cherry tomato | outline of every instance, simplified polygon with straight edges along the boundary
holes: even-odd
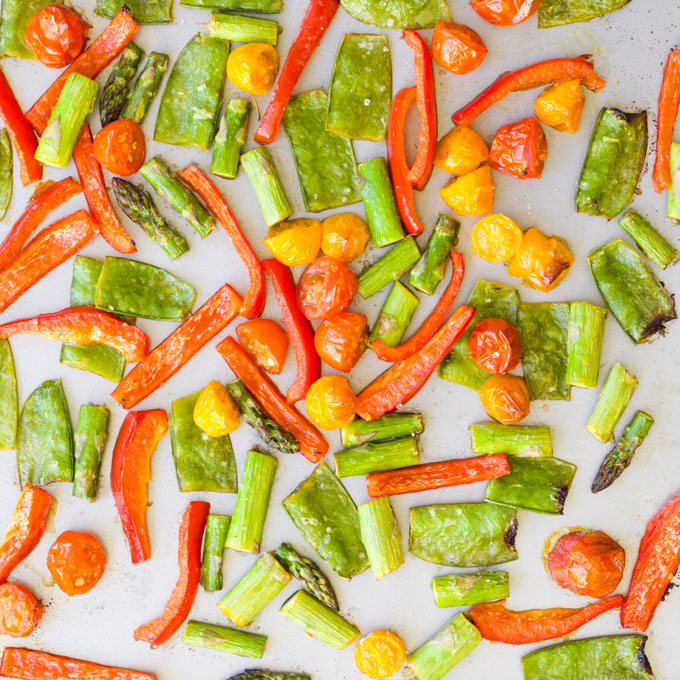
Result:
[[[321,378],[313,383],[307,393],[305,403],[307,414],[313,423],[323,430],[330,430],[345,427],[351,423],[355,416],[356,404],[356,397],[347,380],[344,376],[330,375]]]
[[[502,375],[493,375],[486,379],[480,390],[480,399],[487,415],[503,424],[515,424],[521,421],[529,414],[530,406],[530,398],[527,386],[523,378],[508,374]]]
[[[364,353],[368,341],[367,319],[363,314],[348,312],[342,312],[322,321],[315,333],[314,342],[317,353],[331,367],[346,373],[350,372]]]
[[[574,78],[574,80],[562,81],[553,84],[544,89],[534,102],[535,113],[539,121],[560,131],[572,134],[578,130],[581,116],[585,101],[581,81]]]
[[[43,607],[27,587],[13,583],[0,584],[0,634],[15,638],[27,637],[32,633],[42,616]]]
[[[502,319],[491,318],[479,322],[472,331],[469,340],[469,355],[481,369],[493,374],[501,374],[514,369],[519,364],[521,353],[521,342],[519,333],[514,326]]]
[[[472,128],[463,126],[456,126],[437,143],[434,162],[435,166],[444,171],[456,176],[461,176],[473,172],[484,162],[488,160],[489,149],[484,141]]]
[[[317,256],[321,246],[322,234],[322,225],[318,220],[310,218],[299,218],[282,222],[270,228],[264,242],[266,247],[277,260],[286,266],[291,267],[310,264]]]
[[[259,43],[251,43],[237,47],[230,52],[227,63],[227,75],[229,80],[238,88],[253,95],[265,95],[274,85],[279,67],[279,56],[275,48],[269,44]]]
[[[363,253],[370,237],[370,233],[364,220],[354,213],[347,212],[334,215],[324,220],[322,224],[322,235],[321,248],[324,255],[334,258],[344,263],[350,262]]]
[[[357,289],[357,280],[355,274],[343,263],[331,257],[323,256],[318,258],[305,269],[300,278],[297,285],[297,298],[299,307],[307,319],[312,320],[326,319],[345,310],[352,300]]]
[[[52,68],[62,68],[70,64],[78,57],[85,47],[87,30],[89,26],[76,11],[61,4],[48,4],[34,15],[28,22],[25,37],[25,41],[38,60],[46,66]]]
[[[103,547],[97,538],[87,533],[72,531],[64,531],[50,547],[47,558],[47,566],[54,580],[61,590],[69,595],[77,595],[89,592],[100,579],[106,566],[106,555]]]
[[[216,380],[212,380],[201,391],[195,403],[193,414],[194,423],[208,436],[214,438],[223,437],[237,430],[240,424],[240,412],[226,388]]]
[[[535,13],[538,9],[541,0],[470,0],[471,7],[483,18],[490,23],[503,26],[515,25],[524,21]]]
[[[528,117],[517,122],[501,127],[495,135],[489,154],[489,162],[492,168],[519,179],[525,179],[540,178],[542,173],[547,152],[547,143],[544,132],[536,119],[532,117]]]
[[[493,214],[480,219],[471,230],[470,237],[472,251],[483,260],[490,262],[498,262],[510,260],[518,251],[522,243],[523,232],[514,220],[502,214]]]
[[[280,374],[284,366],[289,341],[286,333],[275,321],[268,319],[254,319],[240,324],[235,328],[239,341],[259,366],[271,374]]]
[[[466,216],[480,216],[492,212],[495,192],[495,186],[489,166],[482,166],[476,170],[452,180],[439,190],[440,195],[444,203],[456,214]]]
[[[137,172],[144,163],[146,155],[146,146],[145,137],[140,125],[130,119],[121,119],[111,123],[99,131],[96,135],[93,142],[94,153],[99,163],[113,174],[121,176],[128,176]]]
[[[355,648],[355,662],[359,670],[369,678],[378,679],[384,679],[396,674],[406,660],[404,644],[397,635],[388,630],[379,630],[373,632],[358,642]]]
[[[454,74],[467,74],[479,66],[487,55],[488,51],[481,38],[474,30],[466,26],[449,21],[438,21],[435,26],[432,37],[432,55],[437,65]]]

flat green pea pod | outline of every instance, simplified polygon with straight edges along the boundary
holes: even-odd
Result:
[[[584,639],[566,642],[536,650],[522,657],[524,680],[654,680],[653,672],[644,651],[647,638],[641,635],[617,635]]]
[[[80,409],[78,423],[74,435],[75,466],[73,495],[90,501],[94,501],[98,492],[100,468],[104,449],[107,441],[107,431],[109,419],[109,411],[105,406],[83,405]]]
[[[195,424],[193,417],[194,408],[200,392],[172,401],[171,428],[172,449],[179,489],[183,492],[204,491],[235,493],[237,489],[237,469],[232,444],[229,435],[218,437],[210,437]]]
[[[143,318],[158,320],[181,321],[190,315],[197,294],[193,287],[161,268],[145,263],[125,258],[106,257],[97,285],[95,296],[95,305],[99,308],[117,314],[127,314]]]
[[[40,486],[54,482],[72,481],[74,473],[74,455],[72,433],[63,389],[60,380],[50,380],[43,383],[29,396],[24,405],[19,419],[16,456],[20,483],[23,487],[26,483]]]
[[[218,38],[212,38],[204,34],[197,34],[185,46],[175,62],[167,82],[161,101],[155,128],[154,139],[161,142],[187,147],[208,150],[212,144],[215,134],[223,86],[226,75],[226,65],[230,49],[230,44]]]
[[[17,386],[14,362],[9,340],[3,338],[0,342],[0,450],[11,450],[15,448],[17,428],[18,408]]]
[[[163,24],[172,22],[172,14],[173,0],[97,0],[97,14],[110,18],[114,16],[122,6],[127,6],[138,24]]]
[[[350,141],[325,129],[326,114],[328,107],[328,97],[322,90],[312,90],[291,99],[284,113],[283,123],[296,166],[305,208],[310,212],[318,212],[332,208],[349,205],[361,201],[361,182],[352,145]]]
[[[603,108],[600,112],[593,131],[578,183],[575,199],[576,211],[611,219],[623,211],[633,199],[644,164],[647,151],[648,136],[646,111],[628,113],[612,108]]]
[[[445,0],[341,0],[341,4],[349,14],[363,23],[383,28],[400,29],[409,28],[418,29],[434,27],[435,23],[440,20],[451,20],[450,12]]]
[[[613,12],[625,6],[631,0],[542,0],[538,12],[538,28],[546,28],[581,22],[585,22],[597,17]]]
[[[0,4],[0,56],[8,56],[26,59],[35,59],[35,55],[27,46],[24,39],[29,19],[37,12],[53,2],[53,0],[3,0]],[[60,0],[56,1],[61,4]]]
[[[336,57],[328,95],[329,99],[326,123],[326,129],[335,134],[352,139],[362,139],[372,141],[385,141],[392,96],[392,71],[389,45],[385,35],[359,34],[345,34],[340,44]]]
[[[180,0],[180,6],[231,11],[244,11],[254,13],[263,13],[267,14],[280,13],[282,10],[283,0]]]
[[[0,220],[4,219],[10,203],[13,187],[13,161],[12,148],[8,132],[4,127],[0,133]]]

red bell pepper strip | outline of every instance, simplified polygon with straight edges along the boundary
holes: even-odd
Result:
[[[287,391],[286,398],[291,405],[304,398],[311,385],[320,377],[321,369],[321,361],[314,345],[314,330],[310,322],[301,311],[297,302],[296,288],[291,272],[285,265],[274,259],[268,259],[263,262],[264,268],[272,283],[274,290],[282,315],[282,319],[294,350],[297,364],[297,371],[296,378]]]
[[[251,283],[240,310],[240,315],[248,319],[258,318],[262,313],[265,301],[265,284],[262,264],[255,253],[226,201],[211,180],[205,176],[197,166],[192,164],[185,169],[178,173],[179,177],[193,189],[203,200],[213,214],[217,217],[231,241],[234,248],[248,269]]]
[[[471,102],[455,113],[452,117],[453,122],[460,126],[470,126],[476,117],[514,91],[529,89],[562,80],[580,80],[590,91],[597,92],[605,86],[606,82],[596,74],[592,65],[585,56],[577,58],[559,58],[539,62],[501,76],[481,93]]]
[[[424,226],[418,217],[414,203],[413,187],[409,179],[409,172],[404,145],[404,132],[408,112],[417,95],[417,88],[405,88],[398,93],[393,102],[390,113],[388,128],[387,148],[389,168],[398,208],[402,222],[408,233],[417,235],[423,232]]]
[[[466,613],[479,630],[483,638],[490,641],[516,645],[541,642],[566,636],[605,612],[621,607],[624,599],[621,595],[615,595],[581,608],[560,608],[513,611],[506,609],[504,600],[479,604]]]
[[[117,58],[134,35],[138,27],[136,22],[127,7],[123,6],[106,28],[92,43],[87,49],[82,52],[68,68],[63,71],[55,81],[37,101],[27,113],[26,117],[33,127],[39,134],[43,133],[68,77],[73,71],[92,79],[96,79],[99,74]]]
[[[255,136],[255,141],[264,145],[271,143],[276,137],[284,112],[299,78],[311,57],[316,47],[328,28],[339,6],[338,0],[310,0],[308,7],[304,16],[297,35],[289,51],[278,78],[272,98],[264,114]]]
[[[678,493],[649,521],[640,544],[637,561],[635,565],[626,599],[621,611],[621,623],[623,627],[643,632],[647,630],[656,609],[666,592],[680,564],[680,493]]]
[[[48,226],[31,240],[13,261],[0,272],[0,312],[3,311],[38,281],[81,249],[96,233],[97,225],[86,210],[80,210]]]
[[[356,413],[364,420],[371,421],[407,403],[421,388],[435,369],[468,326],[475,313],[475,309],[462,304],[421,351],[405,360],[394,364],[372,382],[358,395]]]
[[[205,345],[229,324],[234,319],[242,305],[242,299],[230,285],[226,284],[164,340],[120,382],[111,396],[126,409],[130,409],[147,397],[169,379]]]
[[[17,334],[37,335],[69,344],[80,345],[107,344],[123,353],[127,362],[139,362],[148,355],[149,340],[145,333],[138,328],[123,321],[114,315],[91,306],[70,307],[61,311],[18,320],[0,325],[0,338],[7,338]]]
[[[129,412],[124,420],[113,450],[111,474],[111,486],[116,506],[128,544],[133,565],[143,562],[151,557],[151,552],[146,523],[146,512],[148,496],[148,484],[151,476],[150,461],[157,444],[167,431],[168,425],[167,414],[162,410]]]
[[[659,194],[671,185],[670,166],[670,154],[674,127],[677,116],[680,99],[680,47],[669,53],[663,76],[658,102],[657,131],[656,158],[653,173],[654,190]]]
[[[434,309],[418,330],[405,342],[397,346],[389,346],[379,339],[373,342],[371,346],[381,360],[391,362],[401,361],[420,351],[428,342],[443,323],[458,293],[464,274],[464,261],[462,255],[452,249],[450,254],[453,268],[451,280]]]
[[[47,491],[33,485],[28,484],[24,486],[8,528],[0,546],[0,584],[4,583],[12,570],[31,553],[38,544],[44,532],[47,515],[51,505],[52,497]]]
[[[402,37],[415,53],[415,77],[417,89],[417,104],[420,122],[417,156],[408,176],[410,182],[417,190],[422,191],[429,180],[433,166],[437,137],[437,113],[432,61],[429,49],[424,39],[414,29],[404,29]]]
[[[510,473],[511,469],[505,454],[498,453],[463,459],[456,459],[416,465],[398,469],[368,474],[366,480],[368,493],[371,498],[404,494],[467,484],[494,479]]]
[[[178,555],[179,577],[170,597],[160,617],[136,629],[134,633],[134,640],[148,642],[153,648],[165,643],[179,628],[189,615],[198,587],[200,579],[203,535],[210,508],[209,502],[191,501],[184,513],[179,531],[179,542]]]
[[[104,239],[117,251],[124,254],[130,254],[136,252],[135,243],[127,233],[120,222],[114,210],[109,198],[104,180],[102,169],[94,154],[92,134],[87,122],[80,131],[73,153],[73,157],[90,211],[99,225],[99,231]]]
[[[24,244],[37,227],[50,212],[54,210],[74,196],[82,193],[82,186],[69,177],[55,184],[30,202],[23,214],[10,230],[0,245],[0,271],[6,267],[19,253]]]
[[[20,164],[20,173],[21,181],[24,186],[40,180],[42,176],[42,165],[34,157],[38,144],[37,138],[30,124],[24,115],[3,72],[0,67],[0,115],[12,139]]]
[[[20,648],[5,647],[0,665],[0,676],[22,680],[156,680],[156,675],[128,669],[100,665],[92,662],[51,654],[46,652]]]
[[[259,367],[236,340],[230,336],[215,347],[234,373],[244,384],[246,388],[268,415],[296,438],[300,445],[302,454],[312,463],[319,463],[328,451],[329,445],[317,428],[284,399],[277,387]]]

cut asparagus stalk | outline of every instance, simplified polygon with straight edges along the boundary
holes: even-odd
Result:
[[[237,176],[241,152],[246,140],[248,119],[251,108],[251,104],[249,100],[241,98],[232,98],[227,103],[223,117],[215,140],[211,168],[211,173],[227,179],[233,179]]]
[[[419,260],[411,271],[409,281],[412,286],[428,295],[432,295],[440,281],[444,278],[446,265],[451,250],[457,243],[460,226],[459,222],[445,215],[440,213],[428,242],[426,249]]]
[[[587,425],[587,429],[595,438],[604,443],[612,440],[614,430],[630,400],[637,385],[638,381],[625,370],[619,363],[615,363],[611,370]]]
[[[365,299],[373,295],[390,282],[396,281],[410,269],[420,258],[420,252],[414,237],[408,237],[398,243],[378,260],[366,269],[358,278],[358,290],[361,295]]]
[[[509,577],[507,572],[478,572],[474,573],[452,574],[433,578],[432,585],[436,607],[442,608],[470,606],[489,601],[507,598],[509,594]]]
[[[675,248],[660,234],[656,231],[652,225],[633,210],[628,210],[624,215],[619,222],[620,226],[633,238],[640,249],[654,262],[660,267],[664,269],[676,259],[678,254]]]
[[[399,439],[377,442],[369,442],[334,454],[334,459],[337,476],[341,478],[366,475],[370,473],[396,469],[417,464],[420,460],[418,443],[416,437],[409,436]]]
[[[569,385],[588,388],[595,388],[598,383],[599,369],[606,314],[606,309],[586,302],[574,301],[570,306],[568,329],[568,353],[566,375],[566,381]]]
[[[269,670],[258,669],[256,670],[247,670],[228,679],[231,680],[311,680],[311,676],[303,673],[290,673],[273,671]]]
[[[680,144],[674,142],[671,147],[670,160],[670,166],[671,184],[668,191],[668,208],[667,215],[675,220],[680,220]]]
[[[300,590],[285,602],[280,611],[289,619],[301,627],[306,634],[319,640],[338,650],[342,650],[359,637],[359,630],[340,616],[337,612],[328,607],[304,590]]]
[[[388,498],[382,497],[367,502],[358,506],[361,535],[362,540],[366,548],[370,564],[375,577],[379,579],[394,571],[403,564],[404,560],[401,544],[401,533]]]
[[[167,70],[169,62],[168,55],[156,52],[151,52],[146,61],[132,91],[129,95],[121,114],[121,118],[127,118],[141,124],[145,117],[151,104],[158,93],[164,75]]]
[[[83,405],[80,409],[77,428],[74,433],[74,451],[75,465],[73,495],[90,501],[94,501],[98,492],[100,468],[104,449],[106,444],[108,434],[109,410],[103,406]]]
[[[654,419],[645,412],[637,411],[632,420],[626,427],[620,440],[604,459],[592,484],[591,491],[597,493],[609,487],[623,472],[630,464],[638,448],[642,444],[654,423]]]
[[[364,177],[366,181],[361,191],[362,199],[364,204],[367,222],[374,246],[383,247],[401,240],[405,237],[404,231],[402,226],[386,161],[384,157],[377,157],[361,163],[358,167],[359,173]]]
[[[543,457],[553,456],[551,436],[549,427],[545,426],[504,425],[496,422],[487,422],[470,426],[473,452],[479,454],[504,453],[508,455],[517,455]]]
[[[123,51],[119,59],[114,66],[108,79],[102,91],[99,104],[101,125],[104,127],[120,118],[130,91],[130,87],[144,53],[135,43],[129,42]]]
[[[201,567],[201,583],[204,590],[208,592],[213,592],[221,590],[223,585],[222,567],[223,561],[223,555],[226,545],[226,539],[230,520],[229,516],[215,515],[210,514],[207,519],[205,531]]]
[[[283,189],[270,152],[266,147],[259,147],[242,155],[240,161],[253,187],[267,227],[270,227],[284,220],[292,214],[292,209]]]
[[[226,544],[228,548],[246,552],[259,553],[264,523],[277,464],[276,458],[253,450],[248,452],[231,522],[229,528]]]
[[[424,431],[423,418],[420,414],[412,413],[394,413],[387,414],[375,420],[368,422],[358,418],[354,420],[347,426],[341,429],[341,438],[343,447],[350,447],[373,442],[383,441],[418,435]]]
[[[279,32],[279,23],[273,20],[213,11],[210,18],[209,31],[210,36],[240,43],[264,43],[276,46]]]
[[[391,346],[398,345],[407,329],[418,304],[418,298],[404,285],[400,281],[395,281],[382,307],[376,322],[369,337],[369,344],[378,339]]]
[[[264,553],[253,565],[250,569],[232,589],[219,601],[218,606],[222,612],[238,626],[248,626],[265,606],[271,602],[291,580],[291,576],[271,553]]]
[[[189,621],[183,636],[183,642],[187,645],[224,652],[244,657],[262,658],[267,638],[263,636],[222,626],[194,621]]]

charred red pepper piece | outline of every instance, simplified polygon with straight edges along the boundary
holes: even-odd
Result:
[[[492,168],[518,179],[527,179],[540,178],[542,173],[547,152],[547,141],[544,133],[538,121],[531,116],[499,128],[494,137],[489,156],[489,162]]]
[[[678,112],[678,108],[680,101],[680,47],[669,54],[662,81],[658,102],[657,131],[656,158],[653,171],[653,179],[655,191],[659,193],[668,188],[671,182],[670,169],[670,154],[674,127]]]

